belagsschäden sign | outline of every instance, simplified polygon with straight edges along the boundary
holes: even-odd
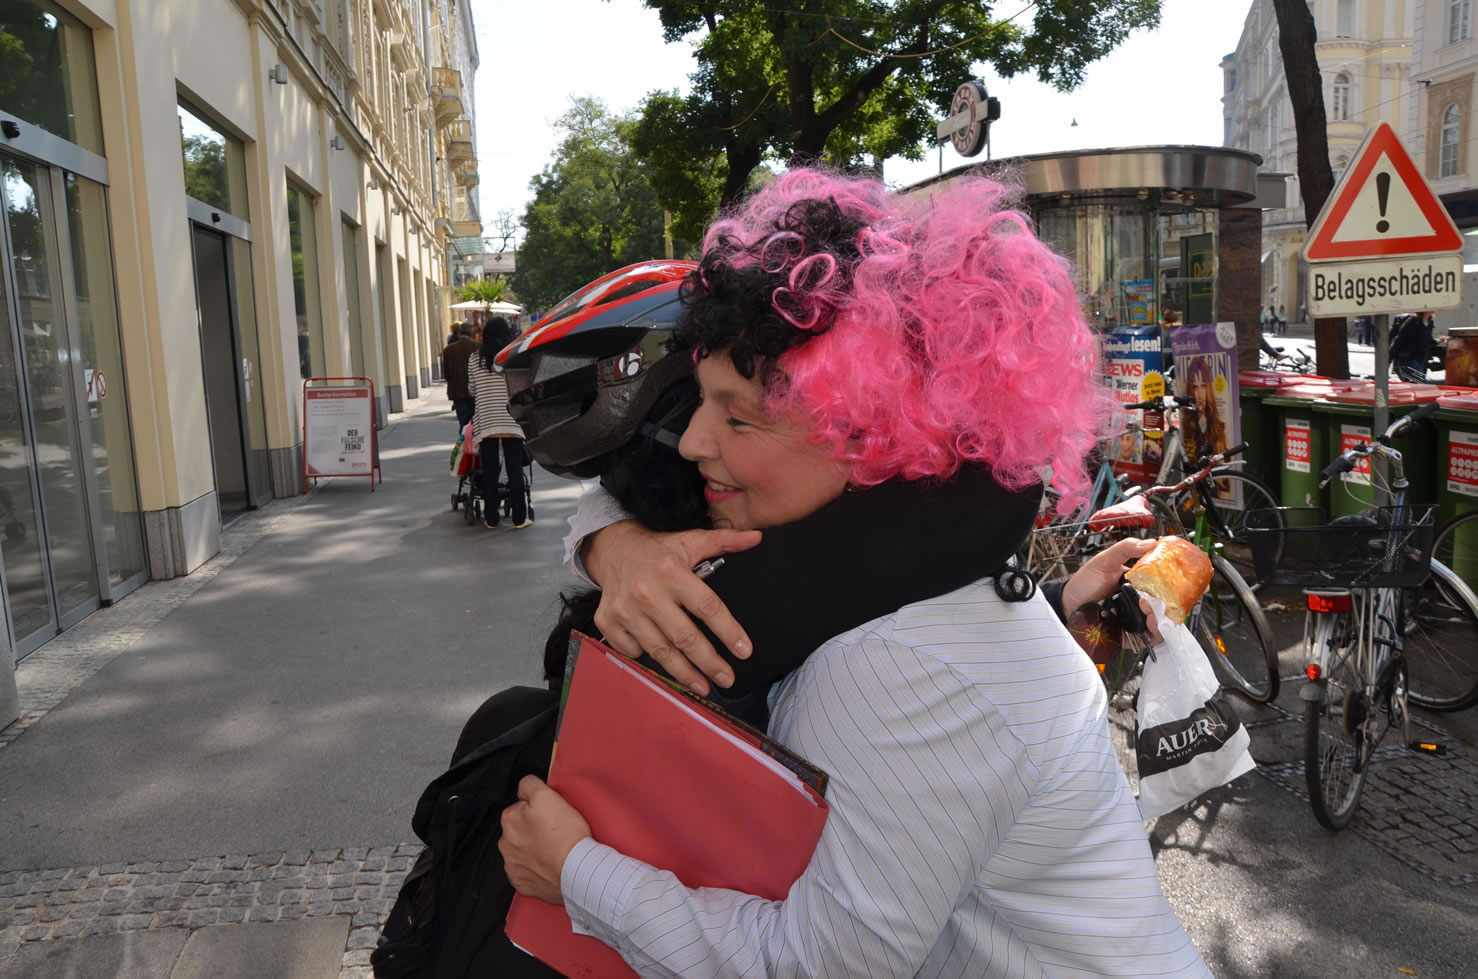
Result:
[[[1372,128],[1311,228],[1303,254],[1309,268],[1308,310],[1317,316],[1359,315],[1453,308],[1461,306],[1462,240],[1445,207],[1433,192],[1389,124],[1382,122]]]
[[[305,472],[308,477],[333,476],[365,476],[371,473],[373,466],[372,439],[372,395],[370,387],[310,387],[305,392]]]

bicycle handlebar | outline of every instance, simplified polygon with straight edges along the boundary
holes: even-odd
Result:
[[[1424,419],[1439,409],[1437,402],[1433,401],[1421,405],[1413,411],[1399,418],[1389,426],[1385,433],[1386,438],[1401,437],[1409,433]]]
[[[1141,402],[1122,405],[1127,410],[1167,411],[1179,407],[1190,407],[1196,404],[1195,399],[1185,396],[1166,396]]]
[[[1376,437],[1373,444],[1363,441],[1343,453],[1321,471],[1320,489],[1324,488],[1334,476],[1354,470],[1359,460],[1367,458],[1373,454],[1400,455],[1389,448],[1391,440],[1410,434],[1423,420],[1439,409],[1437,402],[1428,402],[1393,422],[1384,433]]]
[[[1250,444],[1245,441],[1237,445],[1231,447],[1218,454],[1211,456],[1204,456],[1197,460],[1196,467],[1202,469],[1210,467],[1229,461],[1235,456],[1246,451]]]

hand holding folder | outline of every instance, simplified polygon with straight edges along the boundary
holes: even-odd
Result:
[[[574,632],[558,734],[548,783],[585,817],[597,842],[674,874],[688,887],[726,888],[781,901],[809,863],[829,811],[823,798],[826,776],[772,740],[630,661],[597,641]],[[505,930],[514,943],[565,974],[585,976],[634,976],[614,950],[594,938],[574,935],[566,909],[519,895],[510,909]]]

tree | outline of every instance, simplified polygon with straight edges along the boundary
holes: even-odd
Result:
[[[1294,114],[1297,148],[1297,169],[1307,228],[1311,227],[1333,189],[1333,174],[1329,159],[1326,110],[1315,45],[1317,34],[1313,15],[1305,0],[1273,0],[1279,35],[1279,44],[1290,101],[1299,108]],[[1347,324],[1343,317],[1315,319],[1316,369],[1320,375],[1340,378],[1349,377]]]
[[[530,182],[535,194],[523,217],[524,235],[512,284],[530,309],[547,308],[584,283],[632,262],[658,257],[664,253],[664,216],[650,181],[651,167],[632,149],[631,138],[636,119],[631,116],[615,116],[596,98],[573,99],[570,110],[555,124],[566,133],[552,162]],[[689,246],[682,240],[675,242],[675,254],[685,253]]]
[[[653,178],[661,203],[673,211],[676,226],[690,232],[745,191],[751,174],[767,158],[796,165],[817,160],[848,169],[895,155],[918,160],[935,141],[935,128],[960,84],[974,76],[973,65],[984,61],[1006,78],[1027,70],[1065,91],[1080,83],[1087,66],[1119,44],[1132,29],[1158,25],[1161,0],[1043,0],[998,19],[989,1],[964,3],[954,0],[794,0],[783,5],[764,0],[644,0],[660,17],[667,42],[693,41],[698,65],[688,97],[656,92],[647,99],[636,137],[637,149],[653,159]],[[1017,21],[1028,9],[1034,12],[1029,26]]]

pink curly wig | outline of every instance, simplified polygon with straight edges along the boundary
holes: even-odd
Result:
[[[771,308],[735,318],[733,344],[714,334],[713,311],[694,330],[696,341],[711,350],[728,349],[743,373],[751,355],[765,362],[766,379],[782,373],[785,383],[766,384],[771,408],[809,418],[815,438],[854,463],[853,482],[869,486],[891,479],[948,479],[965,463],[985,464],[1003,486],[1019,490],[1041,481],[1046,466],[1066,508],[1078,505],[1089,482],[1084,459],[1113,424],[1115,401],[1101,380],[1098,340],[1083,318],[1066,261],[1035,236],[1027,215],[1008,208],[1012,189],[992,180],[968,177],[929,197],[913,199],[888,191],[879,181],[802,169],[781,176],[713,224],[705,238],[703,265],[693,284],[697,305],[722,291],[710,277],[762,278],[759,294]]]

